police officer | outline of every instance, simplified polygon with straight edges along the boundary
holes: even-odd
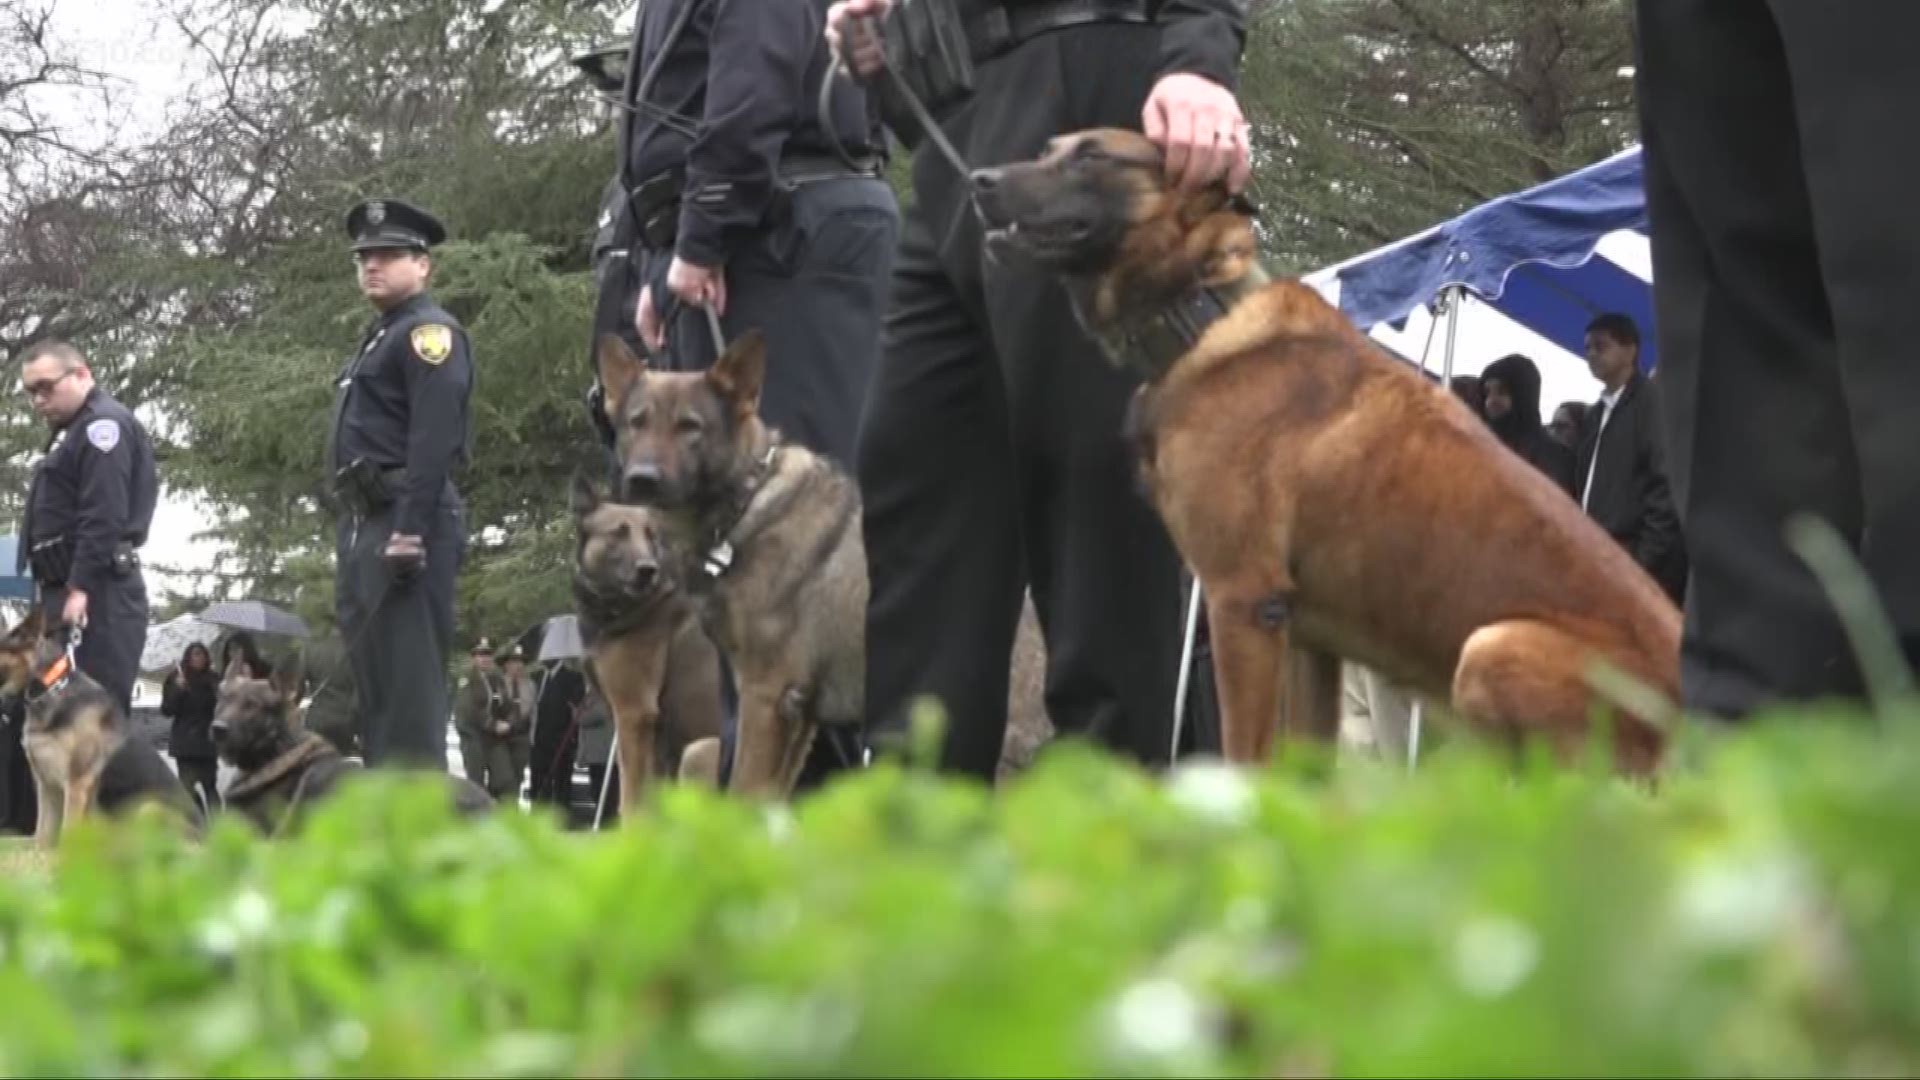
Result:
[[[702,370],[716,357],[716,341],[702,307],[717,313],[723,337],[730,340],[753,326],[766,330],[770,351],[761,402],[763,415],[789,438],[852,467],[859,410],[875,367],[888,278],[898,230],[898,203],[881,174],[885,161],[884,135],[859,85],[842,77],[820,94],[833,65],[822,34],[825,3],[811,0],[749,5],[725,0],[654,0],[641,7],[630,49],[623,100],[620,176],[608,194],[616,200],[625,266],[608,273],[602,309],[629,320],[644,346],[666,352],[662,367]]]
[[[133,414],[97,385],[83,354],[65,342],[45,341],[28,348],[23,358],[20,380],[34,408],[53,430],[47,453],[36,468],[28,497],[17,570],[30,568],[40,594],[46,625],[83,628],[74,661],[128,711],[147,630],[149,602],[137,551],[146,541],[158,496],[154,457],[149,437]]]
[[[1109,362],[1077,323],[1062,285],[1029,267],[987,262],[968,180],[927,141],[913,161],[914,200],[906,216],[878,378],[868,404],[859,453],[871,587],[867,695],[870,737],[881,751],[899,739],[914,699],[926,693],[943,702],[948,719],[943,766],[991,781],[1007,723],[1009,656],[1026,583],[1031,585],[1048,644],[1047,712],[1061,732],[1091,737],[1149,764],[1166,761],[1182,631],[1181,563],[1157,516],[1137,491],[1133,461],[1122,435],[1124,410],[1138,382]],[[1245,0],[905,0],[917,5],[954,4],[973,66],[973,93],[922,101],[972,168],[1031,159],[1057,134],[1097,126],[1132,126],[1165,148],[1168,174],[1180,184],[1243,186],[1249,177],[1248,131],[1233,93],[1245,37]],[[889,0],[840,0],[827,13],[831,38],[872,86],[884,54],[870,28],[889,16]],[[920,142],[924,133],[898,93],[882,92],[890,127],[903,141]],[[894,68],[910,85],[933,86],[957,81]],[[924,54],[931,37],[913,36]]]
[[[469,400],[475,376],[466,331],[429,293],[430,247],[444,239],[445,229],[431,214],[400,200],[372,200],[355,206],[345,218],[362,292],[378,312],[338,380],[328,461],[341,511],[337,532],[336,605],[357,688],[360,743],[368,765],[398,764],[445,770],[445,733],[450,714],[446,664],[453,630],[456,578],[468,544],[463,504],[452,477],[468,460]]]

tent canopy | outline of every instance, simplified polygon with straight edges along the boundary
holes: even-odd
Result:
[[[1458,285],[1473,299],[1462,310],[1456,373],[1473,373],[1507,352],[1522,352],[1534,358],[1550,387],[1558,380],[1563,394],[1591,400],[1599,387],[1584,370],[1584,328],[1598,314],[1615,310],[1631,316],[1642,333],[1641,366],[1648,371],[1656,364],[1648,235],[1640,151],[1637,147],[1547,183],[1493,200],[1418,234],[1306,276],[1307,280],[1357,324],[1404,355],[1420,358],[1431,316],[1428,306],[1447,289]],[[1553,408],[1553,398],[1543,396],[1543,409]]]

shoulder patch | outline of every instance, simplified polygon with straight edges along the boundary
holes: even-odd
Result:
[[[86,435],[90,443],[103,453],[112,451],[119,443],[121,434],[119,424],[111,419],[98,419],[89,423],[86,429]]]
[[[450,355],[453,339],[452,331],[447,325],[439,323],[428,323],[417,326],[411,331],[410,340],[416,354],[428,364],[439,365]]]

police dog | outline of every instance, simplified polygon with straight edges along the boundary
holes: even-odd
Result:
[[[1312,289],[1296,280],[1269,281],[1258,265],[1251,206],[1218,187],[1188,193],[1168,184],[1160,151],[1138,132],[1093,129],[1053,139],[1039,159],[976,173],[976,204],[993,250],[1018,255],[1058,275],[1082,323],[1117,362],[1143,377],[1129,421],[1145,490],[1204,588],[1220,694],[1225,754],[1241,764],[1268,760],[1281,731],[1331,741],[1338,730],[1339,657],[1371,666],[1392,681],[1441,701],[1479,730],[1512,740],[1539,734],[1565,756],[1581,751],[1600,695],[1591,675],[1603,664],[1667,698],[1624,707],[1612,726],[1615,762],[1632,774],[1656,768],[1678,686],[1679,613],[1649,576],[1548,480],[1510,452],[1454,397],[1388,356]]]
[[[616,724],[621,808],[637,808],[651,779],[673,775],[695,743],[719,737],[723,715],[718,654],[680,585],[681,566],[663,550],[653,516],[643,507],[609,502],[587,477],[576,474],[571,498],[577,540],[573,587],[576,613],[593,680],[607,702]],[[704,763],[693,768],[693,776],[704,774]],[[705,749],[694,752],[695,759],[704,762]]]
[[[758,413],[766,351],[764,335],[756,329],[735,340],[705,373],[655,373],[616,335],[599,338],[598,363],[610,421],[617,434],[618,501],[649,506],[662,543],[681,565],[680,580],[707,630],[734,666],[740,694],[738,744],[728,787],[756,797],[789,797],[821,726],[856,728],[863,720],[867,581],[858,493],[851,478],[823,456],[784,440]]]
[[[243,662],[234,662],[221,681],[211,732],[219,756],[239,773],[223,797],[227,808],[240,814],[265,836],[284,836],[295,830],[314,804],[333,794],[342,782],[364,769],[357,759],[345,757],[332,742],[304,728],[301,695],[302,677],[298,666],[280,666],[268,679],[253,679]],[[476,814],[494,805],[486,791],[467,779],[447,774],[445,778],[457,811]]]
[[[108,693],[75,665],[58,633],[47,633],[38,608],[0,640],[0,695],[26,695],[26,716],[22,742],[35,782],[38,806],[35,840],[41,847],[54,847],[66,825],[78,822],[96,809],[112,816],[126,815],[146,805],[158,805],[198,836],[206,822],[198,802],[149,741],[131,734],[128,718]]]

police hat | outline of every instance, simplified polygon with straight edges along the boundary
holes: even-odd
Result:
[[[376,199],[363,202],[350,209],[346,218],[346,229],[352,240],[352,251],[377,249],[406,248],[423,252],[446,239],[445,229],[435,217],[426,211],[400,200]]]
[[[481,637],[475,644],[470,651],[470,655],[493,655],[494,648],[488,637]]]
[[[519,643],[514,643],[507,651],[504,656],[500,658],[502,664],[517,660],[525,662],[527,658],[523,648]]]

